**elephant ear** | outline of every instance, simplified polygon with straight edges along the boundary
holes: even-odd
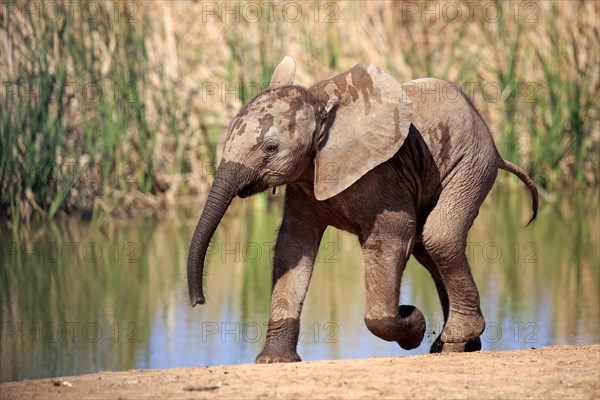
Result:
[[[292,84],[294,80],[296,67],[295,63],[292,57],[286,56],[283,59],[276,68],[271,79],[269,87],[270,88]]]
[[[392,157],[399,149],[407,137],[412,117],[412,105],[401,84],[389,75],[372,65],[360,64],[343,73],[316,84],[309,89],[321,105],[324,127],[318,142],[315,158],[315,179],[314,187],[315,197],[319,200],[324,200],[334,196],[346,189],[369,171]]]

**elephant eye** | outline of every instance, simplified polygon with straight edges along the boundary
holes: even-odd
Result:
[[[273,154],[277,152],[279,148],[279,143],[275,142],[267,142],[263,147],[263,151],[267,154]]]

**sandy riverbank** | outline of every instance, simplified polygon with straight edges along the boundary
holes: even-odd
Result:
[[[4,383],[0,387],[1,399],[81,399],[85,398],[120,399],[147,398],[409,398],[537,398],[552,399],[565,398],[600,399],[600,344],[575,346],[556,346],[528,350],[458,354],[444,354],[378,358],[354,360],[320,361],[271,365],[244,365],[158,370],[135,370],[119,372],[102,372],[78,376]],[[57,386],[66,380],[72,386]]]

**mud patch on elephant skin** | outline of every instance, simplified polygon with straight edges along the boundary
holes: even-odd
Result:
[[[358,87],[365,102],[365,115],[368,115],[370,108],[370,95],[373,91],[373,83],[371,78],[367,71],[361,67],[356,67],[336,78],[334,82],[340,91],[342,104],[346,104],[351,102],[354,103],[360,98],[357,88]],[[360,86],[366,83],[371,86],[366,87]],[[366,79],[363,75],[367,75]]]
[[[247,125],[244,121],[244,123],[240,128],[238,132],[238,135],[242,135],[245,131]]]
[[[345,72],[333,78],[332,80],[340,91],[340,94],[345,94],[347,89],[347,77],[350,76],[350,72]]]
[[[233,128],[235,130],[239,129],[240,126],[243,122],[243,118],[237,118],[235,121],[234,119],[235,123],[235,124]]]
[[[342,92],[338,89],[334,89],[333,93],[334,95],[338,100],[341,104],[345,104],[344,103],[343,99],[345,98]]]
[[[313,95],[319,102],[327,104],[333,96],[337,97],[340,105],[345,105],[351,102],[354,103],[362,97],[364,104],[364,115],[369,116],[371,109],[372,101],[383,104],[382,94],[380,89],[376,88],[371,75],[364,65],[357,65],[348,71],[333,77],[314,86],[310,90]],[[327,87],[333,83],[333,89]]]
[[[337,88],[337,90],[334,90],[334,94],[341,100],[342,104],[350,103],[350,101],[355,102],[359,99],[359,95],[355,87],[352,78],[352,73],[349,71],[334,78],[333,81]],[[350,95],[349,99],[346,95]]]
[[[444,169],[451,167],[451,162],[457,157],[452,157],[452,153],[453,147],[451,139],[450,126],[447,122],[441,121],[426,130],[425,135],[432,138],[428,141],[434,154],[436,159],[439,160],[439,166]]]
[[[228,128],[227,134],[225,140],[227,141],[232,137],[234,130],[235,132],[236,127],[240,121],[242,119],[238,117],[234,117],[230,124]]]
[[[369,115],[371,107],[371,98],[373,98],[377,103],[381,104],[383,103],[381,94],[381,90],[375,87],[372,78],[370,74],[365,68],[361,66],[357,66],[351,70],[354,86],[359,87],[365,103],[365,115]]]
[[[247,125],[244,118],[238,118],[233,129],[231,130],[231,134],[237,136],[241,136],[245,131]],[[229,139],[229,134],[228,137]]]
[[[233,135],[235,130],[239,129],[245,120],[244,116],[245,117],[248,113],[252,102],[250,102],[243,106],[242,108],[234,118],[229,126],[229,130],[226,136],[226,141],[230,139]],[[245,130],[245,126],[243,132],[236,132],[239,137]]]
[[[359,98],[359,94],[354,85],[355,85],[352,73],[348,73],[345,78],[346,85],[346,89],[349,95],[352,102],[352,103],[356,102]]]
[[[289,105],[290,109],[282,113],[282,116],[288,120],[288,136],[293,139],[295,135],[296,126],[297,122],[297,115],[298,111],[302,109],[305,103],[302,98],[298,97],[292,99]]]
[[[352,102],[356,102],[359,98],[359,95],[354,86],[348,86],[348,91],[351,97],[352,101]]]
[[[250,110],[250,106],[252,105],[252,101],[243,106],[236,116],[236,117],[241,118],[242,118],[247,115]]]
[[[448,123],[444,122],[439,122],[433,133],[433,137],[439,145],[439,158],[443,167],[447,167],[451,159],[450,154],[452,150],[452,145],[451,141],[450,128]]]
[[[394,137],[394,142],[396,142],[401,139],[402,135],[402,131],[400,125],[400,117],[399,110],[396,106],[394,109],[394,123],[395,129],[394,127],[395,132]]]
[[[273,115],[269,114],[265,114],[263,117],[258,119],[259,123],[260,131],[259,136],[257,140],[257,142],[261,142],[263,140],[264,136],[269,130],[273,125]]]
[[[381,91],[375,88],[369,72],[362,66],[358,65],[348,71],[342,73],[312,86],[309,90],[315,100],[323,105],[330,103],[333,97],[337,98],[339,105],[344,106],[358,101],[362,97],[365,104],[365,115],[369,115],[371,108],[371,97],[375,98],[377,102],[381,103]]]

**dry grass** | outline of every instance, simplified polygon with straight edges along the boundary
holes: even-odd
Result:
[[[366,61],[388,70],[402,82],[422,76],[438,76],[461,84],[488,121],[503,156],[524,166],[542,187],[551,190],[566,186],[598,184],[600,138],[598,102],[600,67],[599,3],[593,2],[491,2],[459,3],[460,16],[444,2],[353,1],[293,3],[293,7],[269,6],[260,2],[229,2],[156,1],[119,3],[119,22],[110,17],[112,2],[100,3],[108,18],[96,24],[78,15],[68,24],[29,21],[20,13],[23,3],[17,3],[17,15],[3,15],[0,31],[0,76],[3,83],[42,80],[63,82],[117,82],[125,87],[135,81],[136,98],[131,102],[116,101],[108,95],[103,101],[70,100],[68,93],[58,93],[56,102],[34,101],[23,95],[11,96],[0,113],[3,164],[1,205],[3,218],[29,220],[33,215],[84,210],[86,215],[100,209],[109,214],[122,214],[141,209],[166,206],[187,195],[204,192],[210,183],[207,173],[220,156],[224,130],[241,105],[266,85],[275,66],[284,55],[292,55],[298,64],[297,83],[309,84]],[[27,165],[63,165],[71,161],[84,166],[93,161],[101,165],[100,183],[78,175],[74,181],[53,180],[41,173],[32,181],[26,175]],[[127,23],[127,10],[133,9],[137,22]],[[7,164],[16,166],[16,173],[7,174]],[[296,22],[297,6],[303,12]],[[136,171],[126,169],[131,162]],[[502,10],[499,19],[493,11]]]

